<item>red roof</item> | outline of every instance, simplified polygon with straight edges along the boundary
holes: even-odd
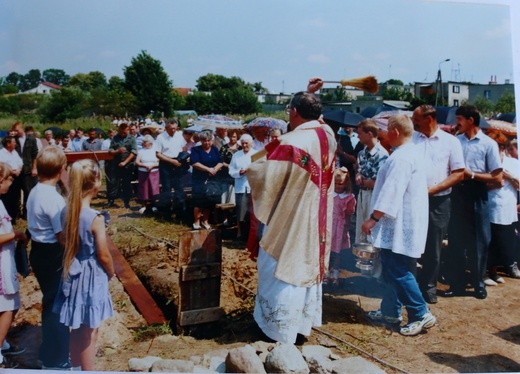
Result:
[[[178,92],[181,96],[188,96],[191,91],[191,89],[189,88],[184,88],[178,87],[180,88],[174,88],[174,90]]]
[[[63,88],[59,85],[49,82],[41,82],[41,84],[49,87],[55,89],[60,89]]]

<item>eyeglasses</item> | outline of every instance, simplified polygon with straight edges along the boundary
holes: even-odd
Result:
[[[290,105],[286,105],[285,111],[287,112],[285,113],[289,115],[291,111],[292,107]]]

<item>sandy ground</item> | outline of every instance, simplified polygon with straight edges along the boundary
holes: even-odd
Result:
[[[507,278],[505,284],[488,288],[489,297],[485,300],[478,300],[473,297],[439,298],[439,303],[430,307],[438,319],[438,325],[417,337],[405,337],[382,326],[373,324],[365,318],[365,312],[378,308],[380,300],[380,285],[374,280],[350,272],[338,287],[325,289],[323,301],[323,325],[319,331],[314,331],[305,344],[322,344],[330,347],[342,357],[360,355],[368,359],[370,354],[382,361],[369,358],[385,371],[393,373],[400,370],[417,373],[430,372],[520,372],[520,280]],[[223,271],[220,301],[227,315],[218,322],[202,327],[169,333],[168,326],[147,327],[118,280],[111,281],[111,291],[116,315],[101,326],[100,333],[97,365],[99,370],[128,371],[128,358],[151,355],[167,358],[186,359],[194,355],[202,355],[209,351],[240,346],[259,339],[251,316],[256,286],[256,264],[250,260],[242,244],[228,239],[229,235],[223,235]],[[178,270],[176,262],[176,244],[179,232],[188,228],[166,221],[140,218],[135,207],[132,212],[116,208],[112,212],[111,235],[121,251],[158,301],[169,319],[175,315]],[[21,281],[22,306],[8,337],[11,342],[27,347],[26,353],[16,358],[21,368],[35,368],[40,336],[39,319],[41,294],[35,278],[31,275]],[[144,237],[136,228],[149,235]]]

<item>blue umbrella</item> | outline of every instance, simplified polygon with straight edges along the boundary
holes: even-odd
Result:
[[[250,121],[246,126],[247,128],[264,127],[271,129],[280,129],[282,133],[286,133],[287,131],[287,124],[288,123],[283,120],[275,118],[269,117],[258,117]]]
[[[337,110],[331,109],[333,110],[323,111],[323,120],[328,124],[332,126],[349,127],[356,127],[361,121],[365,119],[361,114],[341,110]]]

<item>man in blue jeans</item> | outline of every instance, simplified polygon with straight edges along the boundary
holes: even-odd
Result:
[[[435,325],[436,319],[430,312],[422,295],[415,277],[416,261],[424,251],[428,224],[428,192],[424,157],[419,157],[418,147],[412,142],[413,126],[411,120],[405,115],[391,116],[388,123],[388,141],[394,150],[378,172],[372,197],[370,218],[363,223],[362,230],[365,234],[372,234],[373,245],[381,250],[381,257],[384,292],[380,310],[367,313],[370,319],[398,325],[401,321],[402,305],[407,309],[408,324],[400,328],[400,334],[410,336],[417,335],[422,331]]]

